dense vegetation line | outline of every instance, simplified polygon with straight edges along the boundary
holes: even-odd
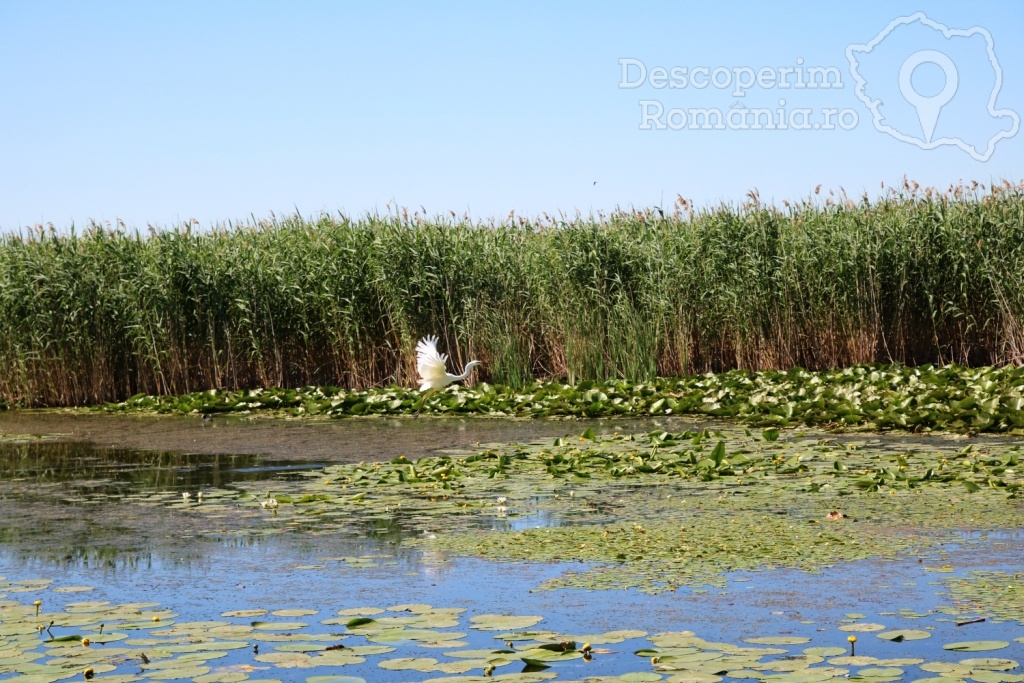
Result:
[[[996,364],[1024,362],[1024,184],[975,185],[938,192],[909,185],[880,199],[854,201],[843,195],[775,207],[762,204],[754,193],[744,205],[695,210],[681,198],[673,211],[649,210],[588,217],[513,219],[500,223],[415,215],[274,219],[198,232],[189,225],[146,233],[93,225],[80,234],[45,231],[0,238],[0,400],[27,405],[67,405],[119,400],[135,394],[180,394],[208,388],[292,387],[319,384],[355,389],[415,382],[415,341],[436,332],[458,367],[470,357],[484,360],[483,379],[516,387],[538,378],[638,380],[713,370],[804,367],[822,369],[874,362]]]
[[[741,370],[635,383],[625,380],[585,381],[575,385],[539,381],[518,390],[482,382],[471,388],[454,385],[424,401],[417,390],[395,387],[355,391],[319,386],[291,389],[209,390],[178,396],[136,395],[123,402],[105,404],[102,409],[112,411],[193,414],[273,414],[334,417],[413,414],[421,404],[426,414],[537,417],[624,417],[680,415],[733,419],[752,425],[775,427],[818,426],[834,430],[855,429],[1010,433],[1024,435],[1024,366],[968,368],[956,365],[907,367],[875,364],[813,373],[803,369],[755,372]]]

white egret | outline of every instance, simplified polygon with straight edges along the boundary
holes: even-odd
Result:
[[[429,336],[420,340],[417,346],[417,369],[420,376],[420,391],[425,392],[415,416],[418,416],[429,396],[437,391],[454,382],[462,381],[468,378],[474,366],[482,364],[477,360],[471,360],[464,366],[464,372],[460,375],[454,375],[447,372],[446,363],[449,356],[438,352],[437,347],[438,338],[434,336]]]

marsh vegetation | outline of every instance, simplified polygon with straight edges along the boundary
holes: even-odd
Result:
[[[470,356],[484,360],[483,380],[520,388],[538,379],[635,381],[731,369],[827,369],[872,362],[998,364],[1024,361],[1024,189],[1008,183],[924,191],[909,183],[877,200],[817,196],[801,203],[767,206],[754,194],[742,205],[695,210],[682,198],[668,210],[622,211],[607,216],[510,218],[499,223],[397,212],[354,219],[342,216],[262,220],[201,231],[190,225],[143,232],[94,225],[68,234],[44,230],[0,239],[0,400],[22,405],[78,405],[123,399],[136,394],[182,394],[200,390],[327,385],[350,389],[415,385],[415,342],[436,332],[459,370]]]
[[[274,219],[201,232],[188,226],[142,234],[98,226],[64,236],[47,231],[0,239],[0,401],[10,406],[98,405],[98,410],[12,411],[11,434],[0,433],[0,574],[0,678],[48,683],[79,677],[127,683],[140,680],[472,683],[541,680],[814,683],[832,680],[1020,683],[1021,576],[1024,404],[1024,186],[960,187],[941,193],[908,184],[875,202],[830,196],[775,208],[758,200],[696,212],[681,197],[674,209],[493,223],[417,215]],[[62,427],[79,418],[132,430],[144,420],[165,438],[187,422],[197,453],[140,453],[79,444]],[[484,360],[482,382],[448,387],[424,400],[423,412],[459,420],[406,419],[417,407],[415,344],[437,332],[459,371],[469,357]],[[292,444],[284,462],[243,453],[269,451],[273,422]],[[296,442],[297,425],[324,433]],[[509,418],[601,418],[586,422]]]
[[[630,434],[593,432],[520,444],[485,444],[445,454],[272,472],[264,466],[210,470],[207,463],[153,455],[142,467],[156,476],[168,463],[181,470],[174,479],[124,476],[125,452],[68,469],[19,468],[0,483],[13,529],[0,551],[0,678],[50,683],[78,678],[113,681],[193,680],[205,683],[300,681],[307,683],[544,681],[715,683],[727,680],[803,683],[850,679],[881,683],[936,677],[964,683],[1019,683],[1021,632],[1020,558],[1020,448],[1010,440],[894,434],[835,437],[815,431],[750,431],[723,423],[708,429]],[[26,463],[65,459],[65,443],[6,443],[3,453]]]

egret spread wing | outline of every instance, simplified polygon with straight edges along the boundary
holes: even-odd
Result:
[[[439,353],[436,347],[438,339],[432,335],[420,340],[417,346],[417,367],[421,383],[420,390],[424,391],[428,389],[444,386],[448,376],[446,368],[447,355]]]

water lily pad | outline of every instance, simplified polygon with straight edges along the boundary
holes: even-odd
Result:
[[[524,671],[522,672],[496,675],[492,677],[478,676],[446,676],[427,679],[421,683],[537,683],[555,678],[558,674],[548,671]]]
[[[852,624],[847,624],[839,626],[839,630],[849,632],[867,632],[884,631],[886,627],[883,624],[859,622]]]
[[[900,677],[905,673],[903,669],[892,667],[867,667],[857,671],[855,676],[862,678],[880,679],[881,678],[896,678]]]
[[[291,631],[303,629],[308,626],[308,623],[302,622],[254,622],[252,625],[254,629],[261,631]]]
[[[582,642],[587,642],[609,644],[617,643],[632,639],[645,637],[649,634],[645,631],[633,629],[623,629],[611,631],[585,638],[581,636],[578,640]]]
[[[518,657],[527,664],[544,666],[554,662],[564,661],[581,658],[583,656],[582,652],[575,650],[559,651],[537,648],[524,650],[517,653]]]
[[[749,665],[749,668],[757,670],[780,672],[799,671],[807,668],[812,665],[824,661],[822,657],[811,655],[796,655]]]
[[[463,640],[437,640],[435,641],[421,641],[417,643],[420,647],[432,649],[440,649],[463,648],[469,644]]]
[[[193,678],[193,683],[236,683],[248,679],[248,674],[235,671],[213,671],[213,672]],[[105,677],[97,680],[108,681]]]
[[[374,655],[390,653],[395,651],[395,648],[389,646],[377,645],[357,645],[344,648],[344,652],[362,656],[365,655]]]
[[[766,675],[761,680],[767,683],[820,683],[836,677],[831,671],[813,671],[809,669],[796,671]]]
[[[468,649],[464,650],[455,650],[442,653],[448,657],[464,659],[474,659],[505,658],[509,655],[514,655],[514,651],[507,649],[496,650],[492,649]]]
[[[321,643],[303,642],[289,642],[273,646],[275,651],[286,652],[302,652],[306,653],[323,651],[325,646]]]
[[[232,624],[225,626],[216,626],[208,629],[206,633],[210,636],[228,638],[235,638],[250,635],[254,630],[252,626],[245,624]]]
[[[489,666],[497,666],[506,664],[511,662],[511,660],[484,660],[461,660],[453,662],[442,662],[437,665],[436,670],[445,673],[465,673],[474,670],[481,670]]]
[[[344,651],[333,650],[335,651],[326,651],[311,657],[307,664],[311,666],[326,666],[341,667],[341,666],[362,664],[366,661],[365,657],[358,656]],[[299,665],[305,666],[303,663]]]
[[[931,637],[931,633],[927,631],[911,629],[900,629],[881,632],[876,634],[878,638],[893,641],[916,640],[925,639]]]
[[[408,603],[406,604],[400,604],[391,606],[387,608],[387,611],[398,612],[420,613],[427,612],[433,609],[431,605],[419,603]]]
[[[359,607],[357,608],[349,608],[340,610],[336,613],[340,616],[348,616],[352,617],[365,616],[374,616],[382,613],[386,610],[380,608],[372,607]]]
[[[214,640],[216,641],[195,642],[177,645],[167,645],[160,647],[164,652],[177,653],[220,651],[239,649],[249,647],[250,643],[243,641],[226,641]]]
[[[380,668],[391,670],[413,670],[423,672],[434,671],[438,664],[438,660],[433,658],[420,658],[406,657],[386,660],[377,663]]]
[[[697,636],[694,631],[679,631],[677,632],[666,632],[652,635],[648,639],[657,646],[662,647],[671,647],[692,645]]]
[[[490,631],[501,631],[527,628],[536,624],[544,619],[540,616],[518,616],[491,614],[473,616],[470,620],[472,628],[479,630]]]
[[[750,644],[767,645],[792,645],[810,642],[810,638],[795,636],[765,636],[763,637],[744,638],[743,641]]]
[[[367,640],[380,643],[395,643],[403,641],[432,642],[448,642],[465,636],[465,633],[438,631],[427,629],[411,629],[393,628],[372,633],[367,635]]]
[[[1018,667],[1020,664],[1017,660],[998,658],[967,658],[959,661],[959,665],[974,668],[981,668],[996,671],[1007,671]]]
[[[967,652],[984,651],[996,650],[1005,648],[1009,646],[1009,642],[1005,641],[991,640],[979,640],[977,641],[965,641],[950,643],[942,646],[944,650]]]
[[[294,617],[314,615],[318,613],[318,610],[302,609],[284,609],[271,612],[272,615],[282,617]]]
[[[279,652],[273,652],[269,653],[262,653],[254,656],[255,661],[269,663],[282,668],[309,668],[315,666],[310,655],[303,653]]]
[[[79,602],[69,603],[65,605],[65,611],[72,613],[105,611],[110,605],[110,601],[85,601],[83,602]]]
[[[695,664],[719,659],[723,657],[723,653],[715,651],[701,651],[673,654],[669,649],[656,656],[664,662],[689,668]]]
[[[865,666],[873,664],[877,664],[880,660],[876,657],[864,655],[851,655],[831,658],[827,661],[831,664],[842,666]]]
[[[1009,674],[1004,672],[987,670],[975,670],[970,673],[970,679],[978,683],[1019,683],[1024,680],[1024,674]]]
[[[697,671],[687,671],[675,674],[664,680],[670,683],[718,683],[723,680],[723,676]]]
[[[161,669],[146,672],[146,676],[151,679],[158,680],[174,680],[191,679],[208,673],[211,669],[206,666],[181,666],[181,667]]]
[[[252,617],[263,616],[267,614],[269,610],[263,609],[243,609],[239,610],[234,610],[221,613],[221,616],[226,617]]]

